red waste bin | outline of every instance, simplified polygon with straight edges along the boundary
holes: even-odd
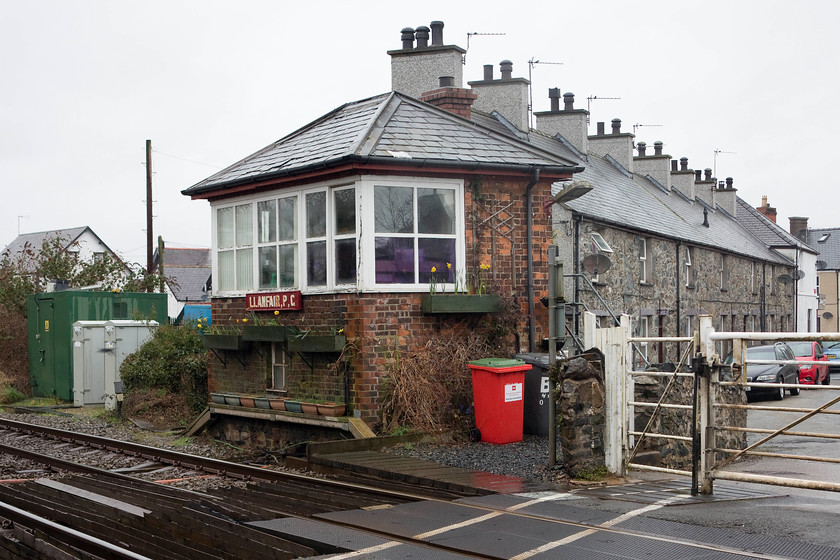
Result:
[[[521,441],[523,433],[523,410],[524,372],[531,369],[532,365],[516,359],[486,358],[469,362],[468,366],[472,374],[473,390],[476,424],[481,436],[481,441],[500,444]]]

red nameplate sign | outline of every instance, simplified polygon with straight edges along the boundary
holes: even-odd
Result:
[[[249,311],[298,310],[302,310],[302,299],[300,291],[287,291],[283,292],[263,293],[246,294],[246,309]]]

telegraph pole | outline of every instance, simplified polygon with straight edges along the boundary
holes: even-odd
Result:
[[[146,212],[147,254],[147,273],[150,274],[153,272],[153,252],[154,248],[153,237],[153,223],[152,200],[152,165],[151,156],[152,152],[151,145],[151,140],[147,138],[146,143]]]

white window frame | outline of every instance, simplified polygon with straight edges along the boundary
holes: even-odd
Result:
[[[647,245],[647,238],[640,238],[639,249],[640,273],[640,284],[647,284],[648,278],[649,267]]]
[[[429,292],[429,283],[397,284],[377,284],[375,270],[374,186],[414,187],[415,197],[418,188],[448,188],[454,190],[455,206],[455,234],[450,234],[455,241],[455,272],[467,276],[466,264],[464,196],[464,181],[455,179],[413,178],[390,176],[362,176],[355,179],[321,183],[298,188],[280,189],[272,192],[226,199],[211,203],[212,261],[213,278],[219,278],[217,212],[223,208],[233,208],[247,204],[251,204],[253,236],[251,242],[253,269],[252,286],[236,286],[234,277],[234,289],[222,291],[218,287],[218,282],[214,282],[213,297],[236,297],[260,291],[300,290],[304,294],[355,292]],[[261,243],[258,236],[259,220],[258,210],[260,202],[296,196],[297,234],[296,287],[260,287],[259,248],[287,243],[280,241]],[[306,195],[321,191],[326,192],[327,215],[326,220],[326,237],[327,282],[325,286],[311,286],[307,284],[307,242],[316,238],[306,238]],[[334,192],[346,188],[355,188],[356,234],[335,235]],[[356,283],[337,284],[335,280],[335,240],[356,238]],[[437,290],[454,291],[454,283],[437,283]],[[413,239],[438,236],[414,233]],[[415,270],[415,280],[421,271]],[[415,225],[417,208],[415,203]]]
[[[693,267],[692,258],[693,248],[689,246],[686,246],[685,255],[684,269],[685,275],[685,286],[690,288],[693,284],[692,273],[693,272],[692,265]]]

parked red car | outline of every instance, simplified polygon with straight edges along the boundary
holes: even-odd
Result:
[[[831,382],[828,372],[828,359],[825,355],[822,347],[819,342],[811,341],[789,341],[788,344],[793,351],[797,359],[801,361],[824,361],[826,365],[803,365],[799,366],[799,379],[801,384],[818,384],[827,385]]]

